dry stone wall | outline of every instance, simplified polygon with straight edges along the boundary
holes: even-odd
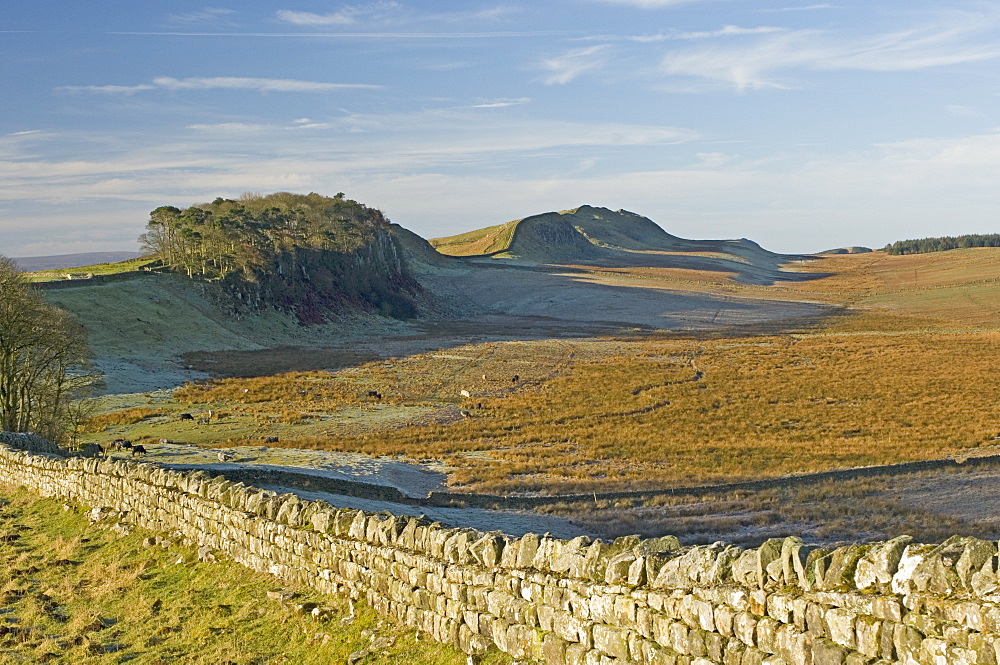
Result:
[[[937,545],[916,544],[907,538],[827,550],[806,545],[798,538],[775,539],[749,550],[720,544],[683,548],[672,536],[648,541],[630,537],[607,543],[581,537],[566,541],[530,534],[517,539],[385,514],[368,514],[254,488],[197,472],[178,472],[135,461],[70,458],[0,446],[0,482],[98,507],[110,507],[138,526],[183,538],[289,582],[366,599],[380,612],[475,655],[495,647],[516,657],[558,665],[849,665],[896,663],[926,665],[996,664],[1000,647],[1000,595],[996,543],[956,537]]]

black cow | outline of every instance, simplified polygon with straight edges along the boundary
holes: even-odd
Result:
[[[131,451],[133,457],[140,455],[145,455],[147,452],[143,445],[133,445]]]

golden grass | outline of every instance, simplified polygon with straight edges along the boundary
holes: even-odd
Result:
[[[439,253],[456,256],[465,256],[489,254],[503,251],[509,248],[515,231],[520,219],[511,222],[484,228],[449,237],[432,239],[428,241]]]
[[[452,456],[454,484],[479,491],[585,491],[704,483],[938,457],[985,444],[997,435],[1000,387],[993,378],[1000,339],[996,333],[923,335],[821,335],[796,339],[775,337],[697,342],[636,343],[632,354],[579,364],[536,389],[489,401],[474,416],[451,424],[403,428],[389,438],[375,434],[329,441],[328,447],[379,454],[444,455],[466,451],[487,451],[488,458]]]
[[[584,492],[699,484],[940,457],[990,445],[1000,430],[1000,385],[995,380],[995,359],[1000,351],[1000,332],[943,327],[938,320],[864,313],[835,319],[809,333],[701,340],[682,338],[491,343],[363,366],[344,373],[298,373],[248,380],[232,379],[185,387],[177,392],[181,399],[224,405],[235,413],[291,423],[306,420],[294,414],[327,413],[352,405],[372,403],[365,390],[374,385],[384,396],[377,406],[434,403],[434,416],[389,431],[376,427],[337,428],[335,437],[318,431],[283,430],[280,445],[447,460],[455,488],[485,492]],[[458,397],[459,385],[470,390],[472,398]],[[508,380],[515,370],[520,372],[517,385]]]
[[[636,534],[652,537],[668,534],[676,536],[686,545],[720,541],[746,546],[757,546],[769,538],[795,535],[813,543],[835,546],[861,541],[887,540],[902,535],[910,535],[919,542],[940,542],[956,533],[994,541],[1000,534],[1000,530],[992,519],[981,521],[974,515],[961,518],[929,511],[920,501],[909,499],[898,489],[923,482],[962,483],[966,468],[892,476],[891,484],[883,477],[831,480],[756,491],[738,490],[703,496],[663,495],[653,499],[630,501],[598,501],[590,505],[562,504],[546,507],[545,512],[570,518],[576,523],[607,538]]]
[[[561,339],[477,343],[326,372],[296,372],[260,378],[218,380],[183,387],[174,394],[181,401],[231,413],[228,424],[191,440],[216,445],[259,441],[264,434],[280,434],[280,445],[444,460],[451,467],[450,484],[460,490],[505,493],[567,493],[689,485],[966,454],[995,445],[1000,428],[1000,384],[994,378],[1000,343],[1000,295],[1000,250],[957,250],[947,262],[934,255],[891,257],[881,253],[826,257],[807,269],[833,273],[831,277],[774,288],[789,296],[854,307],[849,315],[831,317],[806,329],[801,321],[766,334],[732,331],[611,338]],[[915,269],[920,283],[934,283],[933,288],[904,286]],[[943,291],[965,295],[945,302],[928,297]],[[168,431],[142,432],[174,438]]]
[[[164,415],[163,410],[144,407],[134,407],[95,415],[88,418],[84,424],[83,430],[87,432],[101,432],[110,427],[136,424],[148,418]]]

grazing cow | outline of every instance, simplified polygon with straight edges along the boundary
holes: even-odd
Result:
[[[467,390],[460,390],[460,395],[467,398],[471,397],[471,393]]]
[[[198,419],[198,424],[209,424],[211,419],[207,417],[203,417]]]
[[[275,443],[279,442],[279,436],[267,436],[265,439],[265,443]]]
[[[194,420],[194,416],[190,413],[181,413],[179,417],[180,420]]]
[[[133,457],[140,455],[145,455],[147,452],[143,445],[133,445],[131,451]]]
[[[373,398],[377,400],[381,400],[383,396],[380,392],[373,390],[371,390],[367,392],[367,396]]]
[[[460,415],[464,418],[471,418],[471,413],[468,411],[464,410],[460,410]]]
[[[218,458],[220,462],[228,462],[232,460],[235,456],[232,452],[224,451],[220,451],[218,454]]]
[[[512,383],[515,384],[519,382],[520,380],[520,376],[518,375],[514,375],[511,380]]]
[[[111,440],[107,448],[109,452],[117,450],[121,450],[130,449],[132,446],[132,442],[125,439],[119,438]]]

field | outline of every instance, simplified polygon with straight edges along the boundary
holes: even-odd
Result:
[[[252,377],[261,352],[187,356],[201,368],[232,376],[181,387],[168,398],[147,398],[149,413],[137,422],[94,421],[87,439],[101,441],[112,434],[177,440],[213,447],[261,442],[265,436],[279,436],[280,445],[440,460],[449,470],[449,486],[460,491],[557,494],[691,485],[901,461],[993,453],[1000,433],[1000,385],[995,380],[995,361],[1000,348],[1000,262],[1000,251],[981,249],[899,257],[879,253],[830,257],[808,267],[829,277],[774,286],[737,285],[722,274],[698,288],[778,300],[818,302],[842,308],[828,318],[775,326],[735,326],[711,332],[640,331],[630,335],[581,336],[458,343],[432,351],[367,361],[364,355],[327,364],[335,369]],[[177,420],[181,412],[206,413],[217,414],[207,423]]]
[[[360,663],[409,663],[429,665],[466,663],[464,654],[388,624],[359,602],[353,611],[346,599],[323,597],[301,589],[288,603],[268,599],[267,592],[275,588],[273,578],[251,572],[230,561],[199,563],[194,549],[175,543],[165,547],[147,542],[153,535],[139,531],[123,535],[110,530],[111,523],[94,525],[78,510],[53,499],[39,499],[21,491],[4,490],[0,503],[0,648],[2,663],[192,663],[213,664],[344,663],[354,653]],[[510,659],[494,651],[484,663],[509,663]],[[310,613],[313,606],[320,607],[320,619]]]
[[[110,275],[126,272],[136,271],[150,263],[150,259],[146,257],[141,257],[132,260],[109,263],[104,263],[67,269],[35,271],[27,274],[29,281],[34,282],[59,281],[65,280],[67,274],[71,273],[75,274]]]

